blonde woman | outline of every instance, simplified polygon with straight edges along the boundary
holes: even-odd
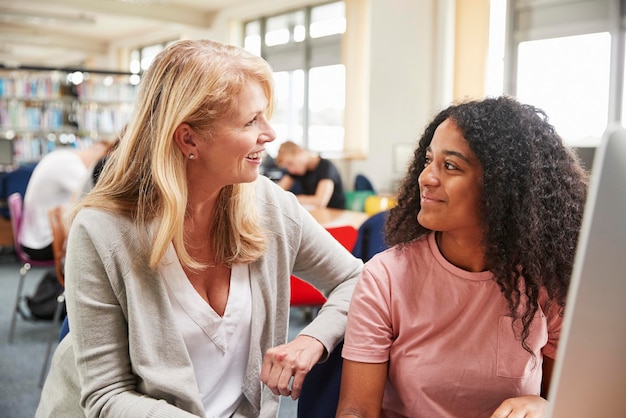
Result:
[[[78,206],[69,234],[66,267],[66,290],[70,332],[59,344],[41,398],[36,417],[114,416],[119,417],[276,417],[280,395],[297,398],[305,375],[315,363],[324,359],[343,337],[347,307],[362,263],[347,252],[298,203],[294,197],[257,173],[266,144],[276,138],[269,121],[273,102],[272,72],[266,62],[242,49],[206,40],[177,42],[159,54],[143,78],[134,115],[94,189]],[[287,343],[289,303],[289,277],[294,272],[328,294],[328,301],[316,318],[295,339]]]

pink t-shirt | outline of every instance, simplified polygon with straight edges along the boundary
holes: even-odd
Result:
[[[368,363],[381,363],[389,361],[388,377],[383,402],[383,417],[442,418],[489,417],[504,399],[524,395],[539,395],[543,355],[554,359],[561,326],[558,304],[553,303],[548,311],[541,309],[537,313],[527,341],[535,353],[536,361],[522,347],[512,328],[512,319],[505,299],[490,272],[473,273],[457,268],[442,257],[432,233],[402,248],[392,248],[377,255],[366,264],[355,290],[350,306],[343,355],[344,359]],[[545,309],[547,300],[543,291],[539,304]]]

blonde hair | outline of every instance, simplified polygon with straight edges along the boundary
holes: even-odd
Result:
[[[185,40],[172,44],[157,56],[143,77],[133,115],[116,150],[112,153],[105,170],[93,191],[81,202],[76,211],[83,207],[94,207],[132,218],[148,240],[147,225],[155,219],[152,242],[148,242],[150,267],[154,268],[162,258],[170,242],[172,242],[183,266],[199,270],[204,266],[192,258],[185,249],[183,227],[188,198],[185,158],[173,139],[175,130],[181,123],[187,123],[196,131],[210,138],[219,126],[221,120],[236,109],[238,95],[248,82],[255,81],[261,84],[268,100],[268,119],[273,111],[273,74],[267,62],[241,48],[208,40]],[[215,211],[213,236],[207,237],[214,245],[217,263],[250,262],[259,258],[265,250],[265,234],[258,221],[254,195],[254,184],[239,184],[224,187],[220,193]]]

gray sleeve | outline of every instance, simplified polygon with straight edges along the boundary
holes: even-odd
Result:
[[[313,217],[297,200],[293,195],[266,181],[260,179],[258,192],[261,203],[261,212],[267,227],[274,235],[274,245],[265,257],[267,262],[276,266],[277,275],[288,275],[293,274],[313,285],[326,296],[327,300],[314,320],[303,329],[300,334],[310,336],[320,341],[329,353],[343,339],[344,335],[349,303],[358,277],[363,267],[361,259],[355,257],[323,227]]]

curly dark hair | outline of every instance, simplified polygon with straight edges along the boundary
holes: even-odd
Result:
[[[454,121],[483,167],[483,191],[479,210],[483,217],[483,244],[486,249],[485,261],[508,303],[512,316],[522,322],[521,342],[524,348],[530,350],[526,343],[530,324],[538,309],[539,290],[544,287],[551,299],[564,306],[573,265],[586,197],[589,177],[572,150],[566,147],[543,111],[533,106],[521,103],[510,97],[503,96],[455,104],[438,113],[427,126],[420,140],[407,173],[400,187],[397,206],[390,210],[385,226],[385,239],[389,245],[402,245],[431,232],[415,220],[421,207],[418,178],[424,168],[426,153],[437,127],[448,118]]]

